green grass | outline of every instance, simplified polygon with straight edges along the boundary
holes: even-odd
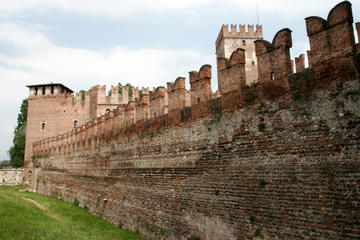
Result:
[[[59,239],[123,239],[145,239],[138,235],[121,229],[108,223],[100,218],[89,214],[86,210],[63,201],[38,194],[26,192],[18,192],[18,189],[25,187],[23,186],[12,187],[6,186],[0,186],[0,239],[22,240]],[[32,203],[25,200],[24,198],[29,198],[37,202],[46,208],[46,212],[40,209]]]

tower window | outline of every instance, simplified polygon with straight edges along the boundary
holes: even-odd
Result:
[[[45,86],[43,86],[42,89],[42,95],[45,95]]]
[[[54,86],[51,86],[51,94],[54,94]]]
[[[35,87],[34,91],[34,95],[37,95],[38,93],[38,87]]]
[[[244,46],[246,46],[246,41],[244,39],[242,42],[243,47]]]
[[[44,131],[46,126],[46,124],[47,123],[43,122],[41,124],[41,130]]]
[[[106,114],[109,114],[110,113],[110,109],[106,109]]]
[[[78,121],[76,119],[74,122],[74,128],[77,128],[78,126]]]
[[[275,78],[273,71],[271,74],[271,79],[272,81],[276,79]]]
[[[255,66],[255,61],[252,61],[252,65]]]

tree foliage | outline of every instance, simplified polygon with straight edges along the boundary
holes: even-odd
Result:
[[[9,150],[10,160],[11,165],[14,167],[23,167],[24,163],[25,141],[26,123],[27,115],[28,103],[28,99],[24,99],[22,103],[20,108],[20,112],[17,119],[18,123],[14,131],[14,135],[13,144]]]

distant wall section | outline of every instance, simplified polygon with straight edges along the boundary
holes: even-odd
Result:
[[[0,185],[19,185],[23,183],[24,171],[24,169],[0,169]]]

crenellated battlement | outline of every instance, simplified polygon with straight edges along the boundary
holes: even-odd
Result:
[[[225,38],[239,38],[258,39],[262,39],[263,37],[263,32],[262,25],[256,25],[256,29],[255,31],[254,25],[247,25],[247,32],[245,25],[230,24],[230,31],[229,29],[229,25],[227,24],[223,24],[218,35],[216,42],[216,44],[217,48],[221,40]]]
[[[230,91],[234,90],[239,89],[246,86],[245,65],[245,49],[239,48],[231,55],[230,59],[224,58],[217,58],[218,74],[218,86],[220,94],[223,94]]]
[[[117,105],[107,112],[85,120],[75,128],[71,126],[68,130],[38,139],[33,139],[32,149],[28,156],[39,154],[67,154],[77,149],[84,148],[89,148],[126,137],[139,135],[145,131],[153,131],[218,114],[233,111],[280,98],[285,102],[291,100],[291,95],[311,92],[321,88],[333,88],[347,81],[358,79],[360,65],[359,44],[355,44],[352,20],[351,4],[346,1],[339,4],[330,12],[327,20],[316,17],[306,18],[306,25],[310,43],[310,51],[308,51],[309,66],[305,68],[305,54],[295,58],[296,74],[292,71],[290,51],[292,44],[291,30],[286,28],[281,30],[276,34],[271,42],[264,40],[255,40],[255,49],[257,58],[259,82],[246,86],[246,51],[240,47],[233,51],[229,58],[221,57],[217,58],[218,69],[219,92],[215,93],[211,92],[212,66],[204,65],[197,71],[189,71],[190,92],[185,87],[186,78],[180,77],[173,82],[168,82],[166,87],[158,87],[151,90],[142,88],[142,96],[138,98],[128,98],[129,89],[124,87],[122,96],[118,95],[118,87],[111,87],[111,96],[106,96],[106,87],[94,86],[89,93],[85,93],[85,102],[89,102],[89,116],[90,116],[92,104],[103,105],[108,107],[106,97],[110,97],[110,104]],[[245,33],[244,26],[240,26],[239,31],[233,24],[231,32],[225,24],[221,31],[223,36],[227,35]],[[72,99],[70,90],[62,95],[65,100]],[[80,94],[76,94],[74,107],[81,101]],[[39,98],[33,96],[35,92],[34,86],[30,86],[30,97]],[[259,25],[257,32],[262,34],[262,29]],[[139,87],[134,92],[138,97]],[[60,87],[53,91],[59,93]],[[44,96],[48,96],[46,88]],[[360,29],[360,24],[355,25]]]

